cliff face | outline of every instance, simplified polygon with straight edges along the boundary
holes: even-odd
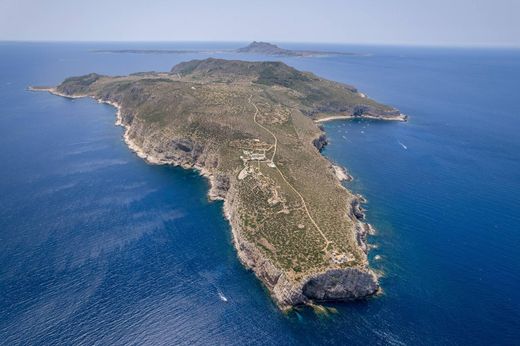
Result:
[[[218,163],[218,156],[206,143],[196,142],[190,138],[171,138],[159,128],[150,128],[145,122],[138,120],[134,120],[133,116],[127,113],[126,115],[122,115],[120,120],[122,125],[126,127],[125,139],[131,148],[140,156],[145,159],[150,163],[157,164],[169,164],[189,169],[197,169],[210,180],[210,190],[208,194],[209,198],[213,200],[223,200],[226,196],[227,192],[230,187],[230,180],[228,176],[217,171]]]

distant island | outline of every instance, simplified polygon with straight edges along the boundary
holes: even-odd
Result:
[[[94,52],[101,53],[122,53],[145,54],[204,54],[227,53],[239,53],[286,57],[313,57],[324,56],[347,55],[357,55],[353,53],[325,51],[305,50],[292,50],[281,48],[271,43],[254,41],[246,46],[238,49],[222,50],[187,50],[153,49],[124,49],[94,50]]]
[[[339,181],[348,178],[343,169],[334,165],[321,155],[320,151],[326,143],[326,136],[317,121],[363,118],[403,121],[407,119],[397,110],[368,98],[353,87],[321,78],[311,73],[299,71],[281,62],[252,62],[211,58],[180,63],[167,72],[147,72],[115,77],[92,74],[68,78],[56,87],[32,87],[38,91],[46,90],[58,95],[71,98],[90,97],[117,107],[117,123],[125,127],[124,139],[131,149],[150,163],[178,165],[188,169],[195,169],[210,180],[209,198],[224,200],[224,212],[231,225],[234,246],[242,263],[253,271],[269,290],[275,302],[283,309],[316,301],[359,299],[376,294],[379,289],[378,279],[367,263],[367,236],[373,229],[365,222],[362,206],[363,198],[348,191]],[[263,44],[252,44],[247,50],[269,49],[274,53],[279,51]]]
[[[264,42],[258,42],[254,41],[247,46],[236,50],[237,53],[245,53],[265,55],[276,56],[285,56],[304,57],[319,56],[342,55],[355,55],[352,53],[337,52],[325,51],[303,50],[293,50],[285,49],[281,48],[276,45],[270,43]]]

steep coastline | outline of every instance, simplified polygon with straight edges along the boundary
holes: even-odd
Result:
[[[38,87],[30,89],[70,98],[91,97],[116,108],[116,124],[124,127],[124,139],[129,148],[150,164],[168,164],[196,170],[209,180],[209,200],[224,200],[223,211],[231,226],[233,243],[240,260],[246,268],[251,269],[268,289],[274,301],[284,310],[296,305],[319,301],[360,299],[374,295],[379,291],[378,277],[369,267],[367,236],[374,231],[365,221],[362,197],[347,190],[340,181],[352,179],[345,169],[335,165],[319,153],[328,144],[324,130],[318,123],[322,120],[359,118],[393,120],[406,120],[398,110],[363,96],[352,86],[326,80],[278,62],[248,62],[235,60],[207,59],[180,63],[166,73],[149,72],[113,77],[92,74],[68,78],[56,88]]]
[[[208,179],[210,187],[208,194],[209,200],[224,200],[223,213],[230,224],[232,235],[232,241],[240,261],[247,268],[253,271],[269,290],[273,299],[282,310],[289,310],[292,306],[315,302],[332,300],[336,301],[358,299],[377,294],[379,288],[377,276],[366,265],[359,268],[331,269],[314,273],[297,282],[291,280],[259,251],[257,247],[249,242],[242,236],[241,227],[236,216],[235,190],[234,185],[228,182],[235,177],[223,177],[214,173],[211,168],[212,155],[207,148],[202,149],[205,154],[195,159],[181,151],[174,155],[167,156],[158,152],[155,145],[161,141],[145,144],[143,140],[146,136],[144,126],[130,120],[132,116],[123,112],[123,106],[115,100],[97,98],[89,95],[71,95],[62,93],[53,88],[29,88],[33,91],[46,91],[54,95],[73,99],[90,97],[101,103],[113,106],[116,110],[116,118],[115,125],[124,127],[123,138],[128,147],[138,156],[150,164],[179,166],[185,169],[193,169],[198,171],[200,175]],[[359,205],[365,201],[360,195],[353,200],[351,216],[357,220],[356,232],[359,246],[368,253],[367,236],[372,228],[368,223],[364,222],[364,215]],[[341,180],[338,175],[338,185]]]
[[[193,169],[199,172],[200,175],[208,179],[210,186],[207,197],[211,200],[224,200],[224,190],[221,183],[218,178],[209,171],[202,162],[187,160],[181,157],[168,159],[164,157],[160,157],[148,150],[137,142],[132,135],[132,128],[136,133],[135,129],[139,126],[132,127],[128,120],[123,117],[122,106],[117,101],[98,98],[88,95],[72,95],[61,93],[55,88],[37,88],[29,87],[28,90],[33,91],[45,91],[57,96],[73,99],[86,98],[91,98],[102,104],[108,104],[116,109],[116,118],[115,125],[120,126],[124,128],[123,138],[129,149],[133,151],[136,155],[150,164],[159,165],[168,165],[179,166],[185,169]]]

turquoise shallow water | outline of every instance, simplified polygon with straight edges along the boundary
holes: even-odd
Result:
[[[298,46],[303,48],[357,51],[365,56],[284,59],[287,63],[331,79],[353,84],[370,96],[397,107],[410,116],[409,123],[353,122],[334,121],[324,125],[331,142],[323,154],[349,169],[356,179],[347,186],[369,198],[367,217],[379,232],[370,242],[377,247],[370,254],[373,266],[385,274],[382,280],[384,296],[350,304],[331,304],[339,313],[321,317],[306,309],[287,315],[280,314],[254,275],[242,268],[232,247],[228,223],[222,217],[221,204],[206,201],[207,182],[195,173],[176,168],[148,165],[129,151],[121,138],[122,129],[114,126],[114,108],[88,100],[68,100],[47,94],[24,91],[27,84],[57,84],[67,76],[95,72],[113,75],[152,70],[166,71],[177,62],[204,56],[195,54],[169,55],[98,54],[90,51],[99,48],[147,48],[151,44],[36,44],[0,43],[0,274],[0,340],[6,344],[270,344],[516,344],[520,338],[519,272],[520,268],[520,106],[515,95],[520,75],[520,52],[512,50],[472,50],[354,46]],[[162,48],[227,48],[238,44],[184,44],[154,44]],[[260,56],[219,55],[228,58],[268,59]]]

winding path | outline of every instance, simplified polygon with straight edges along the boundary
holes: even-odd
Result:
[[[319,227],[312,217],[307,207],[305,200],[299,191],[291,184],[287,180],[279,168],[275,165],[275,169],[278,171],[282,178],[288,186],[290,186],[293,191],[300,197],[302,204],[305,210],[308,217],[316,229],[324,239],[326,243],[324,250],[326,250],[327,246],[331,243]],[[259,110],[255,103],[252,102],[252,95],[249,96],[248,102],[253,105],[255,109],[255,113],[253,119],[256,124],[267,132],[273,137],[274,141],[274,148],[272,157],[271,161],[274,165],[274,160],[276,153],[277,146],[278,140],[274,133],[266,127],[261,124],[257,122],[256,118],[259,112]]]

